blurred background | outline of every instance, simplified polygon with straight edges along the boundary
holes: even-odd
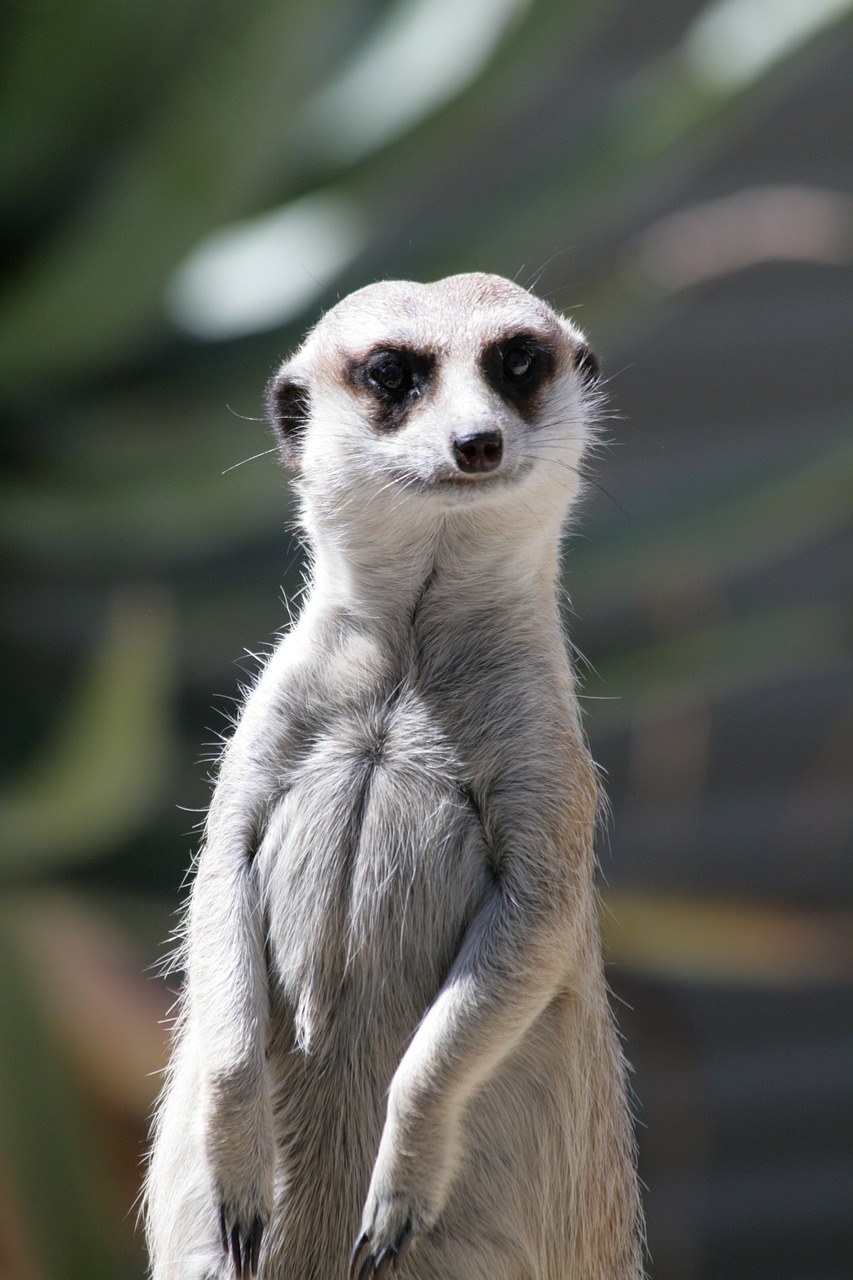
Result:
[[[613,804],[601,845],[607,954],[634,1076],[654,1280],[836,1280],[851,1276],[849,1082],[852,1077],[847,763],[852,723],[844,609],[853,451],[849,437],[853,115],[849,98],[851,0],[145,0],[35,0],[7,5],[0,20],[0,408],[3,414],[0,802],[0,1280],[137,1280],[145,1270],[134,1200],[176,979],[158,976],[209,791],[208,769],[253,659],[284,623],[302,572],[287,488],[261,417],[265,379],[318,313],[351,289],[382,276],[426,279],[477,268],[516,277],[571,314],[602,353],[615,420],[564,563],[573,638],[583,653],[587,725]]]

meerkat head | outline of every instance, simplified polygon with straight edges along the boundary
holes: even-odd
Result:
[[[296,473],[308,510],[337,514],[342,521],[386,519],[403,512],[408,519],[483,504],[540,506],[564,515],[579,486],[579,469],[597,399],[598,361],[581,333],[542,301],[508,280],[485,274],[465,274],[426,284],[396,281],[378,283],[354,292],[328,312],[269,385],[269,412],[285,461]]]

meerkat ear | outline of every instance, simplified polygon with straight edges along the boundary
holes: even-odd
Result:
[[[310,393],[307,383],[301,378],[294,376],[291,370],[286,366],[268,383],[266,399],[268,415],[278,441],[283,461],[294,470],[299,470],[300,460],[304,435],[310,416]]]
[[[589,387],[593,387],[598,381],[601,373],[599,360],[597,355],[590,345],[585,342],[579,342],[574,349],[574,359],[575,367],[583,383]]]

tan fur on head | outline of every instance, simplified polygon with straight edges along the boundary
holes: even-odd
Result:
[[[270,410],[285,458],[295,470],[312,557],[312,587],[299,621],[278,646],[250,695],[223,758],[188,910],[185,949],[187,981],[169,1081],[159,1113],[148,1184],[148,1229],[155,1280],[200,1280],[259,1272],[263,1280],[364,1280],[397,1269],[410,1280],[635,1280],[642,1275],[640,1216],[622,1060],[603,979],[593,881],[596,789],[555,600],[560,532],[577,491],[597,403],[597,362],[581,334],[542,301],[499,277],[472,273],[428,284],[385,282],[357,291],[326,314],[270,386]]]

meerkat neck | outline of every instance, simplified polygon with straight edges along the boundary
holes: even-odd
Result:
[[[441,609],[444,625],[464,626],[470,618],[482,619],[490,610],[503,620],[508,612],[520,620],[535,616],[540,632],[544,618],[553,617],[555,630],[559,630],[558,612],[555,605],[559,562],[559,529],[512,519],[512,514],[498,510],[486,520],[482,512],[451,513],[422,527],[395,530],[393,554],[386,534],[380,546],[359,542],[322,527],[312,529],[313,567],[311,596],[315,608],[357,616],[372,629],[393,634],[410,623],[427,591],[434,609]]]

